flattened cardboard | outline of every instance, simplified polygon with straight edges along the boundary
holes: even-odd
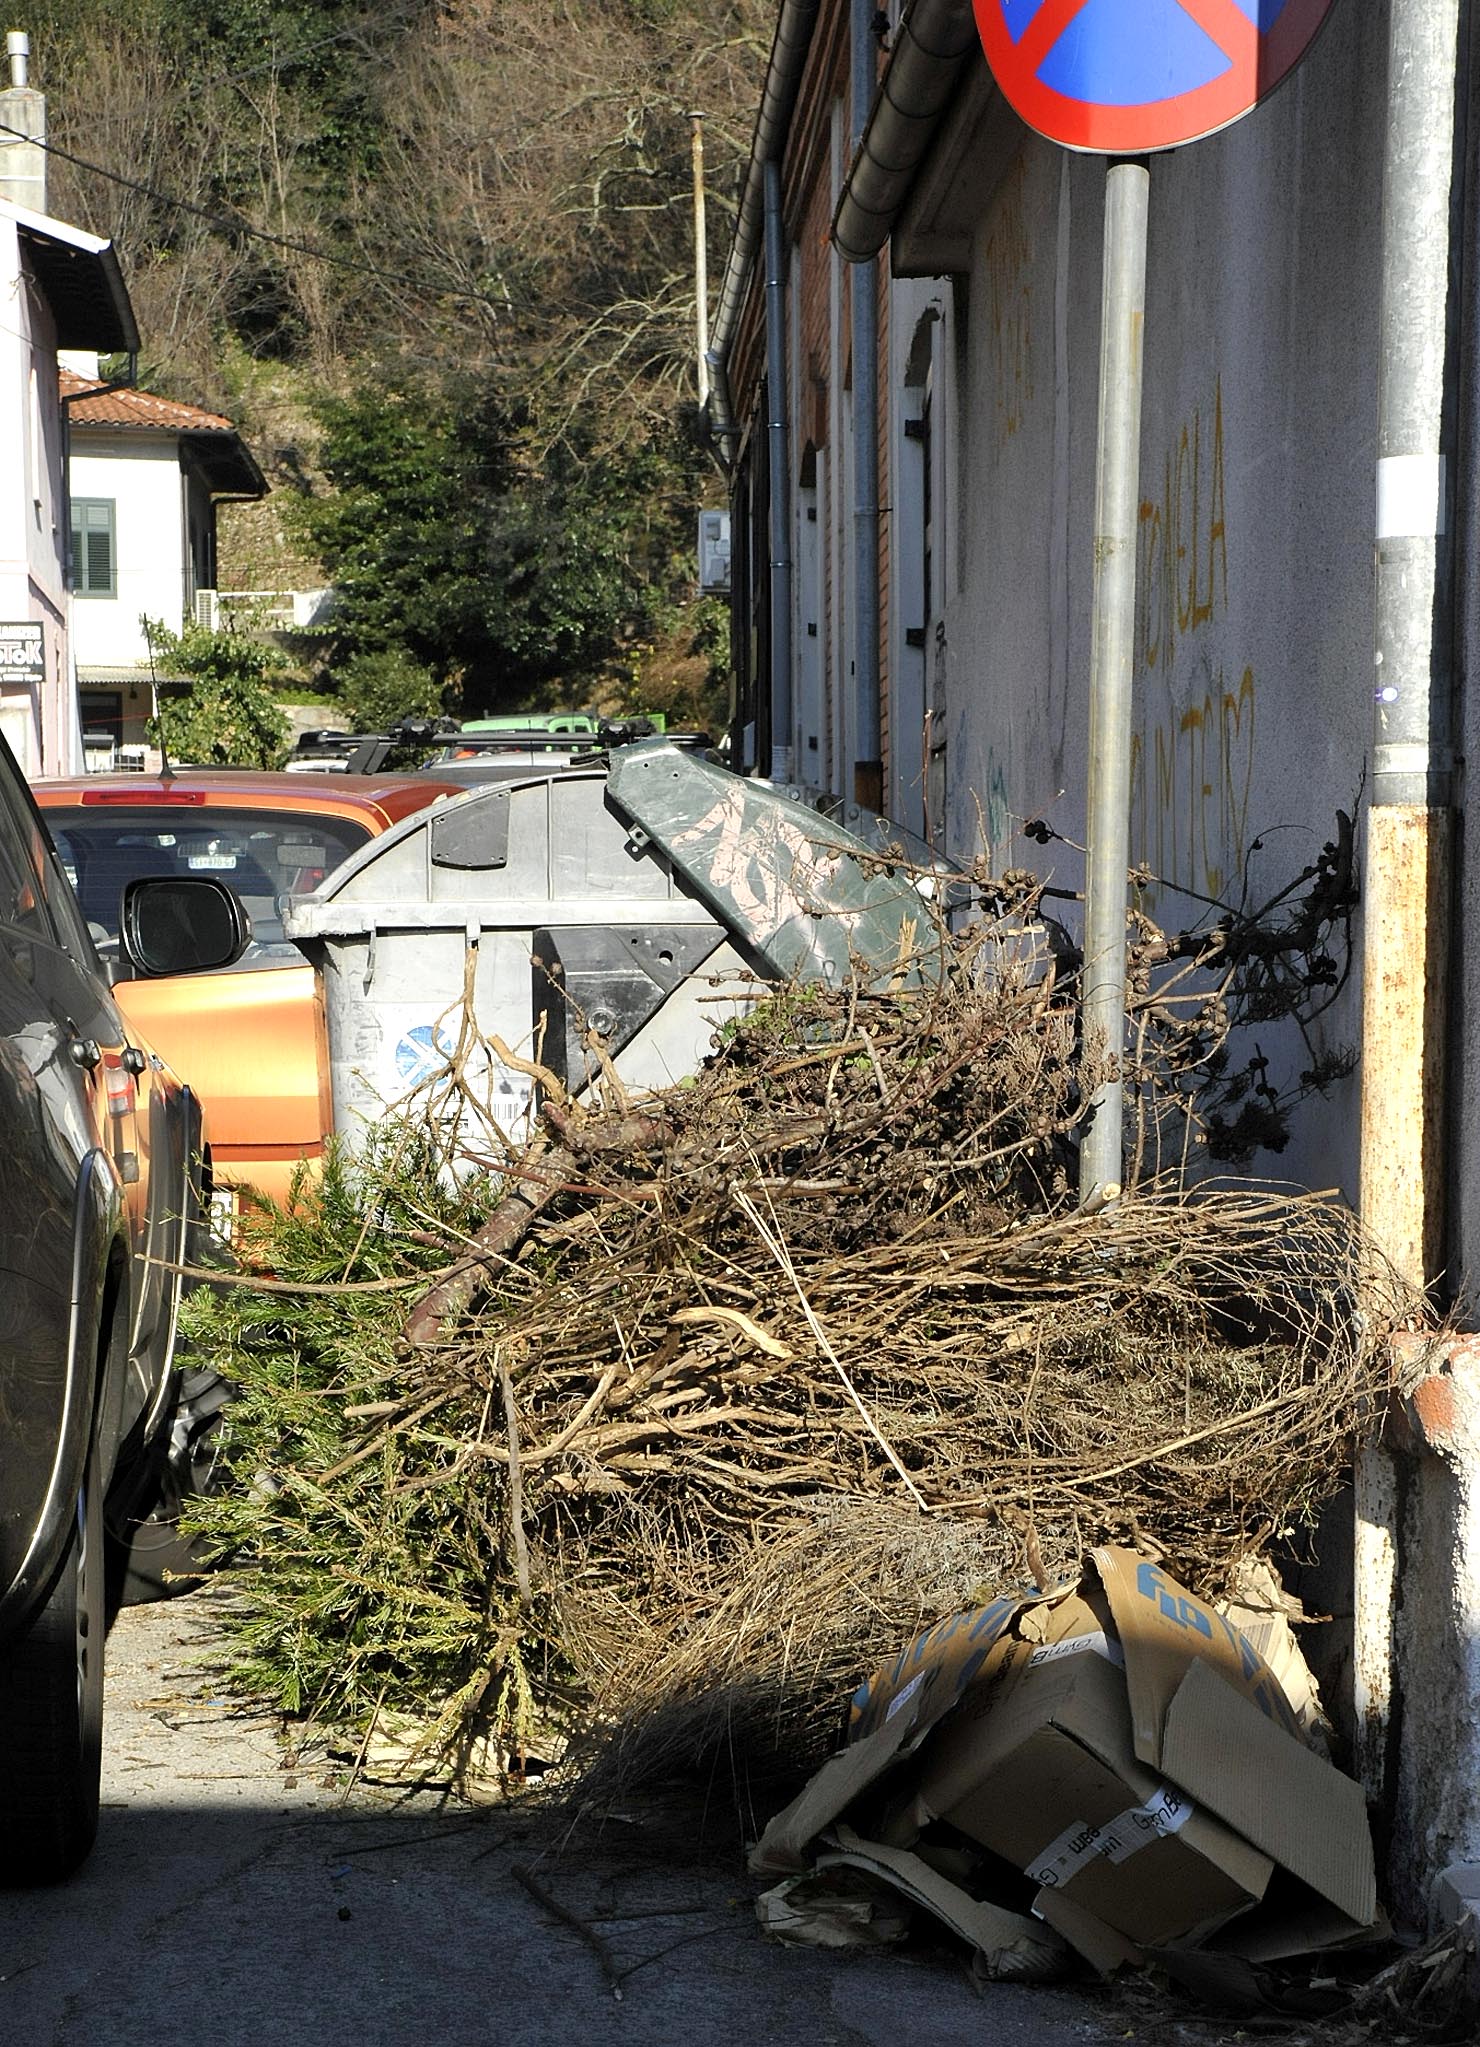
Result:
[[[908,1939],[914,1915],[909,1903],[875,1875],[852,1869],[841,1871],[816,1869],[783,1879],[756,1899],[756,1916],[764,1932],[782,1944],[840,1951],[891,1945]]]
[[[891,1720],[883,1720],[869,1735],[827,1760],[788,1806],[772,1818],[747,1861],[751,1872],[764,1875],[791,1875],[812,1867],[811,1843],[896,1759],[913,1731],[910,1712],[904,1709]]]
[[[1306,1747],[1290,1739],[1205,1663],[1195,1663],[1186,1673],[1168,1709],[1161,1742],[1166,1773],[1336,1909],[1328,1940],[1348,1937],[1372,1924],[1377,1912],[1375,1871],[1362,1787],[1332,1769]]]
[[[841,1825],[824,1840],[816,1859],[816,1868],[855,1867],[885,1881],[947,1926],[981,1955],[992,1978],[1042,1980],[1061,1971],[1065,1949],[1056,1931],[1045,1923],[974,1898],[913,1853],[861,1838]]]
[[[1041,1891],[1034,1902],[1033,1912],[1056,1930],[1102,1978],[1112,1977],[1121,1967],[1140,1967],[1145,1959],[1144,1951],[1061,1891]]]
[[[1206,1663],[1297,1743],[1302,1739],[1300,1727],[1275,1674],[1231,1622],[1177,1584],[1156,1565],[1125,1549],[1102,1547],[1091,1552],[1127,1661],[1127,1687],[1131,1705],[1136,1755],[1155,1768],[1163,1768],[1162,1733],[1166,1711],[1188,1669],[1196,1662]]]

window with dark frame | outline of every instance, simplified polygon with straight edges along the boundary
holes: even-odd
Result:
[[[117,596],[115,499],[75,498],[71,506],[72,590],[79,597],[112,598]]]

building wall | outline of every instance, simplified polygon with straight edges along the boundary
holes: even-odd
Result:
[[[1309,862],[1358,803],[1371,732],[1372,552],[1381,152],[1385,78],[1384,10],[1342,9],[1294,81],[1246,121],[1197,147],[1153,159],[1146,310],[1131,856],[1151,872],[1145,907],[1173,927],[1270,898]],[[960,438],[962,482],[953,536],[959,583],[946,605],[949,783],[946,842],[953,853],[1036,867],[1070,890],[1082,884],[1098,371],[1104,165],[1069,155],[1024,131],[978,221],[963,295],[968,312]],[[1356,1092],[1347,1080],[1326,1112],[1302,1111],[1284,1169],[1356,1192]],[[1320,1046],[1355,1045],[1359,1021],[1353,981],[1316,1032]],[[1289,1076],[1310,1054],[1291,1028],[1261,1030],[1258,1048]],[[1021,837],[1024,823],[1039,818],[1061,836],[1041,849]]]
[[[1388,0],[1339,7],[1298,74],[1247,120],[1198,146],[1152,159],[1141,458],[1131,848],[1146,913],[1173,930],[1278,902],[1335,841],[1361,851],[1364,786],[1373,730],[1373,542]],[[945,118],[896,236],[880,374],[888,806],[960,858],[1034,868],[1061,896],[1051,907],[1075,925],[1083,880],[1105,164],[1047,146],[1025,130],[979,73]],[[1479,1866],[1480,1367],[1471,1341],[1427,1387],[1429,1439],[1398,1457],[1393,1708],[1401,1751],[1389,1797],[1391,1898],[1419,1924],[1435,1871],[1453,1859]],[[1480,529],[1471,450],[1480,445],[1480,323],[1472,309],[1480,109],[1472,105],[1455,388],[1459,861],[1447,1175],[1452,1253],[1447,1275],[1473,1328],[1480,1285],[1480,1091],[1469,1080],[1480,984],[1480,869],[1465,847],[1463,759],[1480,747],[1480,694],[1467,686],[1480,631],[1480,580],[1467,573]],[[820,246],[846,163],[844,100],[834,97],[830,182],[794,205],[797,398],[824,384],[828,458],[815,466],[826,627],[823,786],[849,793],[852,517],[848,300],[858,278]],[[1348,937],[1329,935],[1337,985],[1308,1033],[1266,1021],[1234,1038],[1236,1059],[1265,1058],[1273,1082],[1294,1084],[1321,1059],[1355,1058],[1360,1036],[1360,906]],[[1348,1073],[1296,1110],[1287,1149],[1255,1155],[1253,1173],[1358,1193],[1358,1081]],[[1338,1623],[1305,1640],[1328,1683],[1328,1703],[1351,1734],[1352,1503],[1347,1498],[1323,1522],[1310,1603]],[[788,164],[815,163],[817,95],[788,145]],[[942,261],[951,277],[915,276]]]
[[[0,216],[0,278],[5,306],[0,322],[0,614],[5,622],[40,621],[44,629],[45,679],[39,690],[10,684],[0,690],[0,727],[27,773],[62,772],[81,761],[70,683],[64,539],[61,506],[61,435],[55,368],[55,329],[21,249],[14,221]]]
[[[141,621],[147,616],[178,632],[182,622],[187,592],[181,471],[175,436],[74,430],[71,454],[71,492],[75,498],[114,500],[118,595],[113,598],[78,597],[73,608],[76,658],[81,667],[148,662],[148,648]]]
[[[942,623],[944,557],[940,545],[944,481],[948,471],[947,386],[941,357],[950,291],[943,280],[893,279],[889,299],[888,398],[883,424],[888,446],[888,605],[884,610],[886,651],[886,748],[885,807],[892,820],[925,837],[933,822],[926,782],[927,722],[937,629]]]
[[[795,479],[793,560],[795,597],[793,778],[817,792],[835,787],[829,751],[829,702],[835,678],[835,654],[840,624],[836,614],[828,521],[840,498],[835,410],[837,379],[832,333],[837,260],[829,239],[833,181],[833,129],[839,83],[835,77],[821,106],[795,202],[797,220],[789,308],[794,349],[792,458]]]
[[[1386,8],[1340,10],[1299,73],[1249,119],[1195,147],[1153,160],[1147,302],[1131,851],[1148,876],[1142,906],[1173,929],[1275,898],[1357,811],[1371,733],[1372,517]],[[957,857],[1033,868],[1070,894],[1082,887],[1104,166],[1034,138],[998,99],[992,131],[952,188],[978,194],[964,273],[949,279],[894,278],[880,296],[881,709],[886,809]],[[819,43],[786,151],[786,222],[793,253],[788,308],[795,778],[848,801],[856,752],[854,554],[849,301],[861,274],[841,264],[826,232],[847,158],[847,80],[837,38]],[[1259,1167],[1356,1193],[1356,1081],[1338,1078],[1330,1098],[1298,1109],[1288,1149]],[[1238,1056],[1267,1058],[1277,1084],[1356,1048],[1360,1011],[1354,975],[1334,992],[1308,1043],[1291,1024],[1264,1025]],[[760,266],[732,365],[755,477],[762,473]],[[921,421],[929,398],[929,592],[922,588],[925,471],[908,422]],[[803,713],[823,693],[815,747]],[[764,555],[764,494],[750,498]]]

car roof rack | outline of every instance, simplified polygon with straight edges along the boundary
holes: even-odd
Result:
[[[353,733],[334,728],[317,728],[301,734],[288,764],[290,770],[323,769],[354,775],[368,775],[380,772],[393,751],[408,745],[439,745],[442,751],[426,764],[429,772],[440,762],[513,753],[569,757],[588,766],[608,750],[654,736],[651,720],[637,717],[599,721],[597,731],[552,733],[547,728],[467,730],[446,719],[405,719],[389,732],[376,734]],[[669,742],[688,750],[705,751],[714,743],[708,733],[698,731],[666,733]]]

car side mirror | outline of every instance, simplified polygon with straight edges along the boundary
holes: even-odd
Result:
[[[124,889],[120,930],[121,951],[141,977],[158,977],[205,972],[230,967],[241,957],[252,937],[250,920],[239,898],[223,883],[213,879],[152,877],[134,880]]]

